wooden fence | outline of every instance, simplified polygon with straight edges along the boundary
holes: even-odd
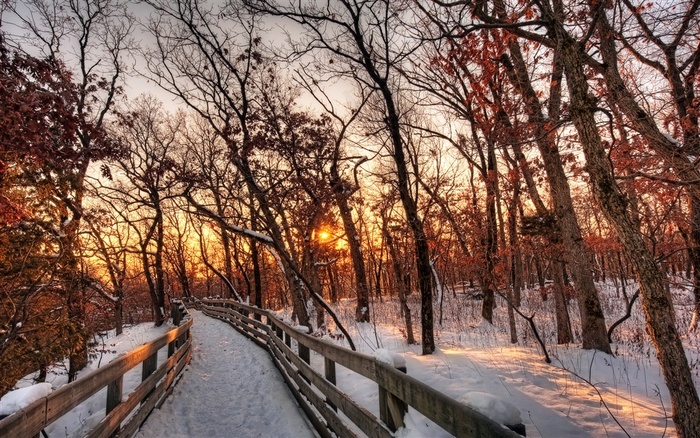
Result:
[[[107,386],[106,409],[105,418],[92,430],[86,435],[89,437],[132,436],[154,408],[159,405],[172,390],[175,383],[191,356],[192,339],[190,333],[192,318],[179,312],[186,311],[179,303],[173,303],[174,319],[181,320],[181,325],[159,338],[115,359],[108,364],[71,383],[61,387],[47,396],[36,401],[24,409],[0,420],[0,437],[35,437],[46,427],[102,389]],[[142,363],[142,381],[124,400],[122,390],[124,373]],[[167,346],[169,358],[157,367],[158,350]]]
[[[515,432],[495,422],[467,406],[405,374],[405,370],[399,370],[368,355],[352,351],[308,335],[285,324],[267,311],[229,300],[204,300],[196,303],[196,307],[208,315],[226,321],[239,331],[269,351],[296,399],[322,437],[332,437],[332,432],[341,437],[352,437],[366,435],[372,438],[389,438],[394,436],[393,431],[402,426],[404,413],[410,406],[456,437],[490,438],[495,437],[520,437]],[[379,394],[379,419],[336,387],[336,363],[377,383]],[[323,357],[324,371],[323,376],[310,366],[310,351],[314,351]],[[509,425],[525,436],[524,425]],[[292,339],[296,341],[296,351],[293,351]]]

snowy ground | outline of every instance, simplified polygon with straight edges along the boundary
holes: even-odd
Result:
[[[136,436],[140,438],[181,437],[284,437],[297,438],[314,436],[311,426],[305,418],[267,352],[221,321],[207,317],[196,311],[191,311],[195,320],[192,330],[194,342],[192,360],[174,391],[161,408],[154,411]]]
[[[536,314],[535,320],[553,359],[553,364],[545,364],[529,330],[522,321],[518,321],[519,344],[509,344],[505,307],[502,302],[496,310],[493,326],[480,320],[480,301],[471,299],[464,294],[444,294],[443,323],[439,323],[440,308],[436,305],[436,353],[422,357],[419,345],[407,345],[398,302],[392,299],[371,305],[372,318],[381,324],[353,323],[354,303],[346,300],[336,306],[360,351],[372,354],[381,348],[402,355],[406,362],[408,373],[456,399],[466,399],[475,393],[488,393],[514,405],[519,411],[529,437],[559,438],[576,437],[674,437],[675,431],[670,416],[670,399],[652,347],[645,332],[639,302],[635,305],[632,317],[615,331],[614,355],[582,350],[578,344],[556,345],[551,299],[543,304],[537,291],[525,291],[522,307],[527,314]],[[194,350],[192,362],[173,394],[160,411],[155,411],[139,436],[143,438],[166,436],[313,436],[267,353],[223,323],[194,311]],[[47,429],[51,437],[80,436],[104,415],[104,393],[98,395]],[[378,398],[376,384],[338,365],[337,374],[338,387],[378,416]],[[103,364],[120,351],[129,351],[172,327],[155,328],[146,324],[134,328],[119,338],[106,337],[101,353]],[[402,438],[446,438],[448,434],[411,409],[406,428],[396,435]],[[624,314],[624,303],[613,288],[600,285],[608,325]],[[682,333],[691,369],[698,385],[700,370],[700,336],[696,333]],[[692,298],[677,290],[674,294],[679,327],[687,327]],[[56,388],[65,382],[65,370],[58,367],[48,381]],[[137,367],[132,383],[125,378],[126,393],[138,383],[141,370]],[[323,358],[311,353],[312,365],[323,372]],[[572,302],[569,309],[574,328],[578,326],[576,304]],[[413,319],[418,319],[419,299],[412,296]],[[31,379],[26,379],[17,386],[27,386]],[[420,334],[420,325],[416,324],[413,332]]]
[[[435,308],[436,320],[435,330],[437,349],[433,355],[422,356],[420,345],[407,345],[398,301],[390,299],[372,305],[372,317],[378,324],[357,324],[352,321],[353,301],[339,304],[339,311],[359,351],[371,354],[378,349],[386,349],[404,356],[409,374],[456,399],[466,399],[473,391],[491,394],[518,407],[529,437],[559,438],[578,437],[674,437],[675,431],[671,417],[670,398],[653,349],[644,330],[644,319],[637,301],[632,317],[615,331],[614,355],[580,349],[580,344],[556,345],[553,317],[553,298],[543,304],[536,291],[526,291],[523,306],[525,313],[537,315],[535,319],[554,363],[546,364],[529,330],[522,320],[518,321],[519,344],[513,345],[509,342],[506,307],[502,301],[496,311],[493,325],[485,323],[480,316],[481,301],[458,294],[445,296],[443,325],[438,323],[439,307]],[[378,406],[375,384],[339,366],[337,371],[339,387],[377,414]],[[403,431],[403,437],[445,437],[450,436],[416,412],[411,411],[407,431]],[[684,343],[696,384],[700,388],[700,338],[697,333],[684,334]],[[600,284],[603,291],[603,303],[609,325],[624,313],[624,301]],[[678,325],[687,327],[689,298],[680,293],[676,296]],[[416,337],[420,335],[418,296],[412,304]],[[574,301],[569,306],[573,326],[577,326],[577,309]],[[321,358],[311,358],[316,367],[322,371]]]
[[[422,356],[418,345],[408,346],[398,330],[381,325],[376,328],[381,347],[403,354],[407,364],[408,374],[458,400],[467,398],[472,392],[488,393],[508,402],[518,408],[529,437],[557,438],[584,437],[658,437],[675,435],[672,422],[667,422],[656,391],[666,392],[663,380],[655,364],[626,363],[625,359],[578,349],[575,345],[555,349],[557,357],[551,365],[546,364],[535,349],[489,344],[489,339],[496,339],[501,333],[492,326],[484,324],[470,330],[469,334],[455,334],[441,333],[440,346],[432,356]],[[339,366],[337,372],[339,387],[377,414],[378,408],[376,385]],[[404,431],[403,437],[450,437],[447,433],[416,412],[410,411],[409,431]],[[370,324],[360,324],[352,331],[362,340],[362,350],[369,352],[376,347],[374,328]],[[594,388],[572,374],[564,368],[585,373],[584,377],[594,383],[612,413],[608,412]],[[621,423],[625,431],[616,424],[612,414]],[[664,393],[666,407],[671,404]],[[320,357],[316,366],[321,369]]]

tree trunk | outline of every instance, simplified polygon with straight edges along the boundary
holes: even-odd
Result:
[[[69,362],[68,379],[70,383],[77,377],[77,372],[85,367],[88,363],[88,334],[86,326],[85,299],[85,293],[80,265],[78,258],[79,250],[79,236],[80,222],[83,216],[82,203],[84,195],[84,180],[89,163],[87,160],[78,170],[75,179],[69,180],[73,187],[75,199],[72,201],[66,198],[64,201],[65,217],[71,219],[63,229],[65,250],[63,257],[65,257],[65,270],[63,274],[67,276],[66,296],[71,336],[68,340],[69,346]]]
[[[357,293],[357,301],[356,305],[355,318],[357,322],[370,322],[369,301],[369,290],[366,271],[363,256],[360,237],[352,217],[351,209],[348,203],[348,198],[350,191],[338,174],[336,165],[331,167],[331,183],[347,239],[355,278],[355,282]]]
[[[262,286],[261,273],[259,253],[258,246],[257,242],[251,242],[251,256],[253,267],[254,295],[254,305],[260,309],[265,308],[263,307],[262,290]],[[262,317],[256,313],[256,320]]]
[[[223,254],[222,253],[224,264],[224,275],[232,285],[234,280],[233,275],[233,269],[231,245],[231,237],[225,227],[219,226],[220,231]],[[225,217],[225,210],[220,195],[215,189],[213,195],[217,213],[220,217]],[[229,298],[235,298],[229,290]],[[251,211],[251,218],[253,216]]]
[[[294,313],[298,319],[300,325],[312,328],[305,302],[304,286],[301,280],[296,274],[293,267],[289,265],[292,258],[287,251],[279,224],[277,222],[275,216],[269,203],[266,194],[258,185],[247,157],[243,156],[234,157],[233,162],[241,173],[251,194],[258,203],[267,227],[270,231],[275,250],[283,254],[279,254],[281,265],[291,293]],[[244,146],[250,142],[247,133],[244,133]]]
[[[412,198],[409,187],[409,179],[398,113],[393,97],[386,80],[377,80],[384,98],[387,111],[387,126],[390,132],[393,149],[392,154],[396,166],[398,191],[406,216],[409,226],[413,233],[418,281],[421,298],[421,336],[422,354],[431,354],[435,351],[431,272],[428,242],[415,200]]]
[[[331,264],[327,264],[326,268],[327,270],[329,286],[329,298],[331,303],[334,304],[338,302],[338,288],[336,276],[334,272]]]
[[[517,230],[517,220],[518,206],[521,188],[519,175],[519,171],[517,177],[514,183],[512,199],[508,207],[508,223],[509,243],[511,251],[511,256],[510,277],[512,288],[511,302],[515,307],[520,307],[521,301],[521,290],[523,286],[523,274],[522,257]]]
[[[508,293],[508,317],[510,337],[510,341],[513,345],[518,342],[517,328],[515,319],[514,310],[513,311],[514,305],[514,291],[510,288],[507,293]]]
[[[537,279],[538,285],[541,290],[545,288],[546,282],[545,274],[542,265],[542,260],[540,254],[535,254],[534,260],[535,264]]]
[[[700,198],[691,193],[690,209],[691,223],[691,249],[687,251],[693,267],[692,274],[693,284],[694,306],[689,331],[696,331],[699,323],[700,315],[700,226]]]
[[[555,309],[557,332],[557,344],[567,344],[573,341],[572,340],[571,325],[567,305],[567,301],[564,290],[563,269],[563,264],[559,261],[553,261],[552,264],[553,268],[552,268],[554,284],[554,291]]]
[[[411,313],[410,309],[407,303],[407,285],[405,279],[405,275],[401,266],[401,262],[393,240],[393,237],[388,230],[385,217],[382,229],[385,242],[392,260],[392,264],[394,272],[395,280],[399,298],[401,310],[404,318],[406,330],[407,342],[409,344],[414,344],[415,340],[413,332]]]
[[[493,143],[489,141],[487,144],[488,149],[487,154],[487,168],[485,181],[486,189],[486,221],[482,247],[483,247],[485,260],[484,267],[485,272],[482,276],[482,291],[483,295],[482,308],[482,317],[489,323],[493,324],[493,310],[495,306],[495,280],[494,276],[495,268],[495,263],[498,247],[498,229],[496,213],[496,205],[497,179],[495,149]]]
[[[157,327],[161,325],[165,322],[165,275],[163,258],[164,244],[164,229],[162,212],[158,210],[157,216],[156,249],[154,256],[155,284],[155,292],[156,302],[154,303],[155,317],[155,324]]]
[[[123,298],[122,294],[117,295],[117,299],[114,304],[114,318],[116,330],[117,337],[123,333]]]
[[[78,371],[82,370],[88,363],[88,344],[87,346],[88,334],[85,328],[85,306],[82,289],[78,289],[71,292],[68,304],[68,314],[70,322],[70,349],[69,360],[68,381],[72,382],[76,380]]]

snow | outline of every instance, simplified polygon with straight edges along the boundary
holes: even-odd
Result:
[[[430,263],[431,272],[433,276],[436,287],[436,291],[437,299],[438,303],[442,302],[443,296],[443,286],[441,282],[435,267],[435,264],[433,260],[431,260]]]
[[[464,395],[459,401],[463,403],[491,419],[501,424],[510,425],[516,425],[522,423],[520,411],[515,406],[508,402],[491,394],[483,392],[473,391]]]
[[[668,134],[664,133],[663,135],[667,141],[668,141],[674,145],[675,146],[680,146],[680,144],[675,138]]]
[[[311,331],[309,327],[301,325],[298,325],[294,327],[295,330],[306,334],[309,334]]]
[[[471,299],[466,288],[458,286],[444,294],[444,323],[435,327],[437,350],[431,355],[422,355],[420,345],[406,344],[399,301],[391,296],[372,304],[371,310],[375,324],[353,322],[355,300],[345,300],[333,305],[360,350],[379,361],[397,366],[397,358],[404,361],[409,375],[496,420],[510,424],[523,422],[529,437],[627,437],[653,438],[676,436],[670,414],[670,398],[652,346],[646,337],[643,312],[636,304],[632,316],[614,334],[613,355],[582,349],[579,344],[555,345],[556,329],[552,315],[554,300],[542,302],[537,290],[523,290],[523,310],[536,316],[535,320],[553,359],[553,364],[546,364],[524,321],[518,320],[519,344],[510,345],[505,302],[499,299],[492,325],[481,319],[481,301]],[[161,409],[154,411],[138,437],[167,436],[313,436],[267,353],[224,323],[194,312],[194,349],[192,361],[183,377]],[[47,428],[50,436],[82,436],[104,413],[104,393]],[[373,414],[379,416],[377,384],[339,365],[335,370],[338,387]],[[405,418],[405,426],[396,433],[397,438],[446,438],[451,436],[411,407]],[[142,332],[130,332],[130,349],[109,338],[103,364],[118,351],[127,351],[163,333],[146,324]],[[624,304],[612,285],[598,284],[609,323],[624,313]],[[697,385],[700,369],[700,337],[689,333],[683,340]],[[687,327],[691,319],[692,293],[682,294],[674,289],[679,326]],[[420,296],[408,296],[415,323],[414,330],[420,334],[419,316]],[[312,351],[310,365],[323,374],[324,360]],[[125,378],[125,392],[132,390],[141,375],[137,366],[134,378]],[[48,381],[58,388],[65,373],[50,374]],[[573,300],[569,309],[573,325],[577,326],[578,308]],[[347,346],[347,340],[325,336],[324,340]],[[291,309],[277,315],[285,320]],[[333,334],[337,329],[331,325],[328,330]]]
[[[399,428],[395,434],[396,438],[424,438],[432,436],[428,425],[420,422],[416,423],[413,419],[411,413],[407,413],[404,417],[404,427]]]
[[[252,230],[236,226],[229,225],[232,231],[245,235],[263,243],[271,245],[274,243],[273,239],[269,236]]]
[[[196,311],[191,311],[195,320],[192,330],[194,343],[192,360],[173,392],[160,409],[155,409],[135,437],[141,438],[206,436],[211,437],[313,437],[314,434],[267,352],[246,338],[224,322],[207,317]]]
[[[552,364],[545,363],[538,347],[524,321],[518,320],[519,344],[512,345],[509,340],[507,310],[504,301],[499,298],[492,325],[481,318],[481,301],[472,299],[468,291],[455,287],[456,293],[444,294],[444,324],[435,326],[436,350],[433,355],[422,355],[420,345],[407,345],[398,299],[390,297],[372,304],[373,324],[355,322],[350,319],[356,304],[354,300],[344,300],[334,306],[338,313],[346,316],[345,324],[359,351],[387,362],[389,353],[400,354],[407,361],[407,374],[456,400],[482,406],[491,403],[489,417],[508,404],[516,408],[529,437],[633,437],[652,438],[676,436],[670,414],[670,398],[652,346],[645,334],[644,314],[638,304],[633,309],[633,316],[615,331],[614,338],[619,341],[613,345],[614,356],[581,348],[580,344],[556,345],[556,328],[553,318],[553,300],[542,302],[537,289],[523,291],[523,308],[528,314],[536,313],[536,322],[553,360]],[[377,384],[343,367],[336,367],[337,386],[375,415],[379,414]],[[427,437],[446,438],[451,435],[410,407],[405,425],[395,436],[403,438]],[[599,284],[608,321],[614,321],[624,313],[625,302],[616,296],[614,285]],[[689,360],[698,385],[700,370],[700,337],[691,335],[684,339]],[[679,326],[686,327],[691,317],[692,291],[676,298],[680,306],[677,314]],[[413,294],[408,300],[414,316],[414,331],[420,333],[419,317],[420,297]],[[311,363],[319,372],[323,373],[323,360],[312,352]],[[571,324],[577,325],[578,310],[574,301],[570,303]],[[343,345],[343,341],[326,336],[325,340]]]
[[[10,415],[15,412],[28,406],[34,402],[46,396],[52,392],[52,385],[46,382],[15,390],[8,393],[0,399],[0,417]]]
[[[406,361],[400,354],[392,353],[389,349],[379,348],[374,351],[374,356],[377,361],[384,363],[395,368],[406,368]]]

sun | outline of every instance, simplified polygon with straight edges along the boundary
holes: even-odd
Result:
[[[323,230],[319,232],[318,236],[319,240],[324,241],[329,240],[331,236],[331,234],[327,231]]]

